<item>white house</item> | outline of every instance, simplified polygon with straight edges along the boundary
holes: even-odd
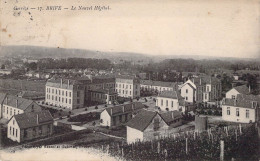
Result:
[[[236,99],[237,95],[240,94],[250,94],[250,89],[245,85],[241,85],[243,86],[238,86],[231,89],[226,93],[226,98],[231,99]]]
[[[181,96],[184,97],[185,102],[194,103],[196,99],[196,87],[194,83],[189,80],[186,82],[181,87]]]
[[[141,80],[140,82],[140,86],[142,91],[155,91],[159,93],[161,93],[163,91],[169,91],[178,90],[179,88],[182,84],[181,82],[165,82],[159,81],[145,80]]]
[[[226,121],[234,122],[245,123],[255,122],[259,117],[259,110],[260,100],[260,96],[251,95],[239,94],[238,94],[236,98],[237,99],[228,98],[224,98],[222,101],[222,119]]]
[[[33,112],[20,114],[12,116],[8,123],[7,136],[10,139],[19,143],[27,140],[31,140],[37,138],[44,137],[52,135],[53,131],[53,119],[49,111],[45,110],[44,111],[38,112]]]
[[[103,126],[109,126],[109,127],[121,125],[127,122],[131,119],[132,119],[132,116],[145,107],[142,103],[138,102],[134,102],[136,103],[127,104],[116,106],[106,108],[101,114],[100,117],[100,125]]]
[[[157,97],[156,102],[156,106],[161,107],[159,108],[163,111],[173,111],[175,110],[185,112],[184,98],[182,97],[178,91],[162,91]]]
[[[31,100],[7,94],[6,94],[4,98],[5,99],[0,99],[2,100],[2,104],[0,104],[0,108],[1,118],[4,118],[8,120],[14,115],[23,113],[32,112],[32,111],[37,112],[42,110],[40,106],[38,104]],[[2,96],[5,94],[1,94]]]
[[[155,139],[159,139],[160,137],[167,136],[168,132],[168,130],[172,127],[176,127],[182,124],[182,117],[181,113],[177,111],[173,111],[161,113],[159,113],[155,111],[151,111],[144,109],[143,109],[132,119],[126,124],[127,128],[127,142],[128,144],[141,141],[150,141]]]

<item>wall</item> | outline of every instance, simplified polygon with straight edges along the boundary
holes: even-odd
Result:
[[[102,126],[111,126],[111,118],[107,111],[105,109],[100,115],[100,120],[101,118],[103,122],[99,124]]]
[[[249,123],[250,121],[255,122],[255,109],[251,108],[248,108],[238,107],[223,105],[222,108],[222,119],[226,121],[236,122],[243,123]],[[227,115],[227,107],[230,107],[230,115]],[[246,118],[246,110],[249,110],[249,118]],[[239,110],[239,116],[236,116],[236,109],[238,108]]]
[[[179,104],[177,99],[167,98],[161,97],[157,97],[156,105],[159,107],[160,107],[161,110],[166,111],[166,108],[170,109],[168,110],[171,111],[178,110],[179,112]],[[168,107],[166,103],[166,102],[168,99]],[[161,101],[163,101],[163,105],[161,105]],[[172,101],[173,103],[173,108],[172,105]]]
[[[132,128],[128,126],[127,127],[127,142],[128,144],[133,143],[139,141],[143,141],[143,132],[136,129]]]
[[[185,101],[185,102],[189,102],[193,103],[195,99],[195,91],[194,90],[190,85],[186,84],[187,85],[182,86],[181,91],[181,96],[184,97]],[[186,93],[186,90],[188,90],[188,93]],[[186,96],[188,98],[186,101]]]
[[[14,120],[14,116],[9,122],[8,124],[7,135],[8,138],[14,141],[20,142],[20,129],[15,119]],[[17,131],[17,137],[16,134],[16,129]],[[13,129],[14,131],[14,136],[13,133]],[[11,127],[11,132],[10,130]]]
[[[232,95],[236,97],[235,98],[238,96],[236,95],[240,93],[236,91],[238,90],[232,89],[230,90],[226,93],[226,98],[232,99]]]

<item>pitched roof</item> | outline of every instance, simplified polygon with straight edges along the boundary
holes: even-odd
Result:
[[[241,94],[249,94],[250,93],[249,88],[245,85],[240,85],[242,86],[237,86],[233,88],[236,90]]]
[[[139,102],[135,102],[133,103],[122,105],[117,106],[109,107],[105,109],[111,117],[112,114],[112,116],[119,115],[126,113],[134,112],[144,108],[146,107],[141,103]]]
[[[236,107],[251,108],[255,108],[255,106],[253,106],[253,102],[257,102],[256,107],[259,107],[260,103],[260,96],[252,95],[238,94],[236,99],[226,99],[228,98],[223,99],[223,105],[233,106]]]
[[[7,95],[4,100],[3,103],[4,104],[10,106],[15,107],[19,109],[24,110],[28,108],[34,101],[27,99],[19,97],[12,95]]]
[[[45,94],[41,92],[29,91],[23,91],[18,93],[18,97],[27,98],[35,98],[45,96]]]
[[[0,104],[3,102],[7,94],[5,93],[0,93]]]
[[[143,109],[144,110],[142,110],[132,119],[128,122],[127,121],[126,126],[128,126],[132,128],[136,129],[140,131],[143,131],[149,126],[153,119],[158,113],[155,111],[151,111]]]
[[[175,99],[182,99],[182,97],[178,91],[165,91],[161,92],[158,96],[159,97],[163,97]]]
[[[179,119],[183,117],[181,112],[180,112],[176,110],[172,111],[169,111],[161,113],[160,114],[160,115],[165,122],[169,125],[174,121],[174,120]]]
[[[103,88],[105,89],[101,88],[93,88],[89,90],[92,92],[94,92],[106,94],[117,94],[116,90],[115,92],[114,89],[110,88]]]
[[[46,123],[54,121],[49,111],[47,110],[43,110],[45,111],[36,112],[24,113],[16,115],[13,116],[17,122],[18,126],[22,129],[38,126]],[[38,116],[38,120],[37,122],[37,118]]]
[[[192,80],[193,82],[196,86],[200,86],[200,82],[201,84],[202,85],[211,84],[215,85],[213,84],[218,84],[222,82],[218,79],[219,78],[208,76],[200,76],[202,77],[194,78]]]
[[[146,80],[142,80],[141,79],[140,84],[147,85],[155,86],[168,87],[175,87],[183,83],[179,82],[166,82],[158,81]]]

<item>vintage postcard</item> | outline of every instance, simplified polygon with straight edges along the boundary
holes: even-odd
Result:
[[[0,0],[0,161],[63,161],[152,160],[157,161],[190,160],[260,160],[260,8],[259,0],[98,0]]]

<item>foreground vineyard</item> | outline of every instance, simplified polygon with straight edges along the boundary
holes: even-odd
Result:
[[[96,147],[101,149],[105,152],[109,153],[114,156],[118,156],[122,157],[127,160],[220,160],[220,153],[221,149],[220,145],[221,139],[224,143],[223,154],[225,160],[230,160],[233,158],[239,160],[257,160],[258,146],[259,141],[258,139],[257,130],[253,124],[243,127],[236,126],[230,127],[218,128],[206,131],[200,133],[196,132],[183,133],[179,135],[172,137],[163,138],[150,142],[141,142],[133,144],[128,145],[123,143],[113,143],[100,147]]]

